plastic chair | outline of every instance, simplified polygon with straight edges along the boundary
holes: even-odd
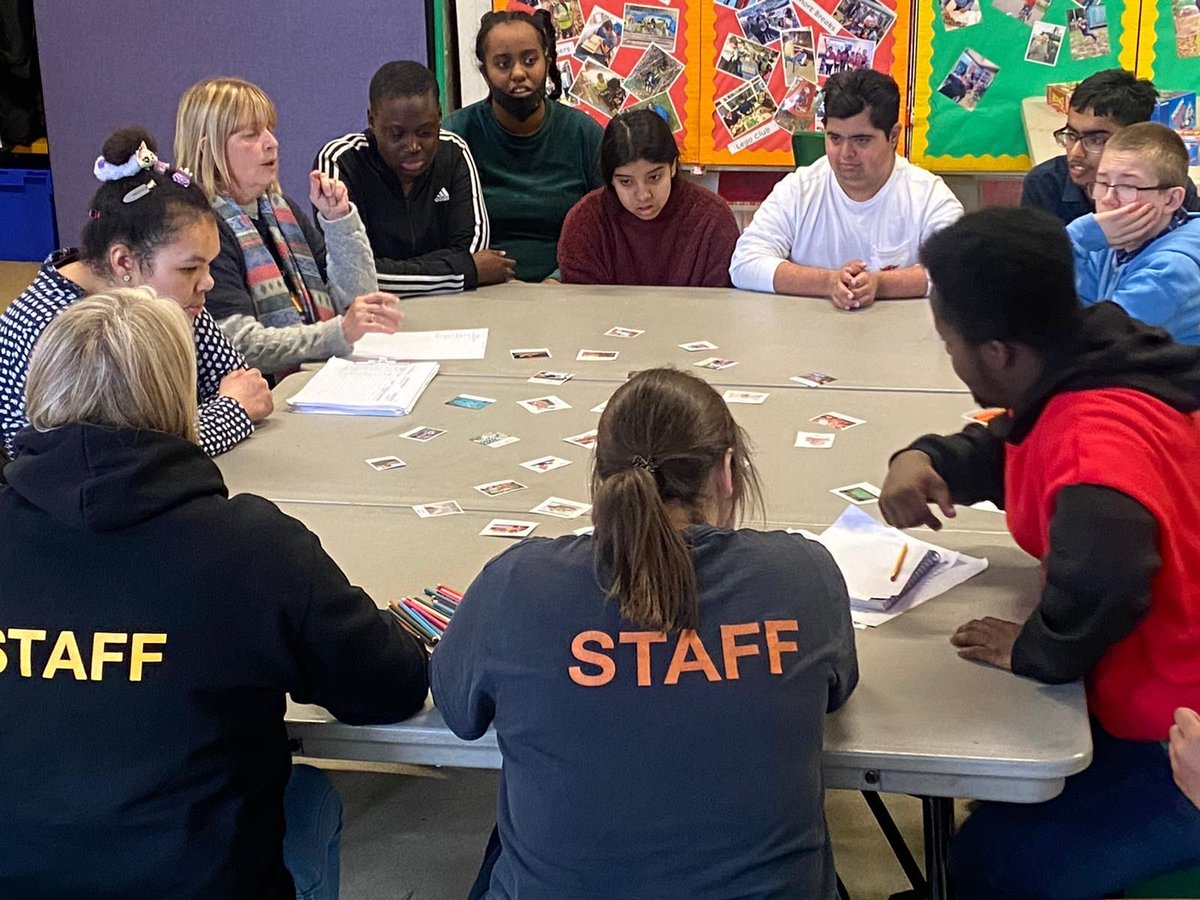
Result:
[[[1158,876],[1126,890],[1123,895],[1127,898],[1200,898],[1200,867],[1176,871]]]
[[[815,132],[799,132],[792,135],[792,145],[794,160],[797,166],[809,166],[825,154],[823,133]]]

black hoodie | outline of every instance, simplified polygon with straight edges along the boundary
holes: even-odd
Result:
[[[19,438],[20,458],[4,468],[0,495],[0,883],[1,897],[285,898],[295,893],[282,859],[283,795],[291,765],[283,719],[286,693],[322,705],[350,724],[393,722],[420,710],[427,692],[426,652],[341,573],[312,533],[262,498],[245,494],[229,499],[218,468],[195,445],[165,434],[71,426],[40,434],[28,428]]]
[[[1141,503],[1109,487],[1081,483],[1061,489],[1050,524],[1050,551],[1044,562],[1045,582],[1040,605],[1025,625],[1013,649],[1012,671],[1052,683],[1074,680],[1089,673],[1106,651],[1132,631],[1150,606],[1151,584],[1161,564],[1158,548],[1159,522]],[[986,428],[974,423],[954,436],[925,435],[905,449],[925,451],[959,505],[988,500],[1004,507],[1005,446],[1022,444],[1047,403],[1060,393],[1124,387],[1146,394],[1185,414],[1200,410],[1200,348],[1178,344],[1163,330],[1140,323],[1110,301],[1082,309],[1082,328],[1047,358],[1045,374],[1008,415],[993,419]]]

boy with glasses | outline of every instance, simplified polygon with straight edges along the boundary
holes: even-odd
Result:
[[[1187,153],[1180,136],[1161,124],[1146,122],[1126,127],[1107,141],[1088,191],[1097,211],[1076,219],[1066,228],[1074,246],[1077,293],[1085,305],[1110,299],[1147,324],[1163,327],[1180,343],[1200,344],[1200,214],[1189,214],[1182,208],[1187,180]]]
[[[1093,204],[1086,192],[1088,184],[1095,180],[1096,167],[1107,140],[1125,127],[1136,123],[1149,121],[1158,95],[1152,83],[1122,69],[1109,69],[1094,74],[1081,82],[1072,94],[1065,127],[1053,133],[1056,141],[1066,152],[1035,167],[1025,177],[1020,205],[1040,208],[1057,216],[1066,224],[1094,210]],[[1185,180],[1186,193],[1183,207],[1190,211],[1200,211],[1200,200],[1191,181]]]

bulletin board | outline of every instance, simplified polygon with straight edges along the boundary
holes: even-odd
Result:
[[[840,69],[869,66],[892,74],[904,91],[907,80],[911,9],[892,0],[661,0],[618,2],[613,0],[536,0],[536,6],[549,10],[559,32],[558,63],[566,88],[563,101],[589,114],[604,126],[617,111],[649,105],[670,121],[685,163],[752,166],[792,166],[791,134],[818,128],[820,90],[829,74]]]
[[[1160,91],[1200,88],[1200,4],[1178,0],[1148,0],[1142,16],[1137,72],[1140,76],[1153,79]]]
[[[1024,172],[1031,166],[1020,111],[1023,99],[1044,94],[1047,83],[1079,81],[1096,71],[1119,66],[1153,79],[1161,91],[1200,86],[1200,6],[1193,0],[1048,0],[643,0],[534,0],[561,26],[558,61],[567,90],[562,100],[605,124],[619,110],[649,105],[670,121],[685,163],[731,167],[792,166],[792,134],[820,129],[820,90],[833,71],[865,65],[891,74],[900,86],[903,111],[911,94],[909,157],[924,168],[944,172]]]
[[[829,75],[842,69],[869,67],[891,74],[901,87],[901,110],[905,108],[911,11],[906,2],[897,6],[896,0],[708,0],[702,11],[704,46],[696,128],[700,129],[700,163],[717,165],[792,166],[792,133],[815,131],[822,115],[819,93]]]
[[[1022,99],[1043,94],[1048,83],[1078,81],[1099,70],[1120,66],[1135,70],[1140,32],[1140,7],[1117,0],[1021,0],[920,0],[916,24],[917,41],[911,158],[918,165],[938,171],[1025,171],[1031,166],[1020,111]]]
[[[621,0],[537,0],[536,6],[548,10],[558,32],[557,58],[565,89],[561,101],[588,114],[604,125],[619,111],[645,107],[653,108],[670,123],[684,161],[691,162],[699,158],[699,137],[696,127],[695,86],[700,67],[693,55],[691,36],[697,26],[696,0],[625,2]],[[496,2],[496,9],[506,8],[504,2]]]

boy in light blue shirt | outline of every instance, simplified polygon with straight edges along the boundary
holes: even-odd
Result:
[[[1074,220],[1067,229],[1075,248],[1076,289],[1085,306],[1110,299],[1144,322],[1164,328],[1180,343],[1200,345],[1200,215],[1182,210],[1188,175],[1188,156],[1180,136],[1161,124],[1146,122],[1126,127],[1108,140],[1089,191],[1097,211]]]

